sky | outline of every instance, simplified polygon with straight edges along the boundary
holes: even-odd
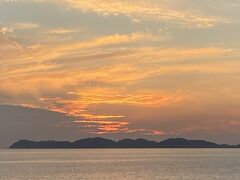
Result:
[[[45,140],[49,139],[66,140],[75,140],[79,138],[100,136],[110,138],[115,140],[123,138],[136,138],[140,137],[155,140],[160,140],[172,137],[183,137],[191,139],[204,139],[220,143],[239,144],[240,130],[240,27],[240,0],[100,0],[0,0],[0,146],[6,146],[19,139]]]

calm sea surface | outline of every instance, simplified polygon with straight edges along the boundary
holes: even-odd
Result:
[[[134,180],[168,179],[172,180],[187,179],[191,180],[200,179],[204,180],[209,179],[240,180],[240,149],[87,149],[85,150],[0,150],[0,180],[26,180],[30,179],[37,180],[50,180],[93,179],[105,179],[109,180],[113,179]]]

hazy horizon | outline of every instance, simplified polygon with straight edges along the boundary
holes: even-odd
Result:
[[[108,0],[0,0],[0,147],[6,147],[20,139],[47,140],[74,140],[85,137],[94,137],[98,136],[115,140],[126,138],[144,138],[158,141],[173,137],[181,137],[191,139],[201,139],[223,144],[240,144],[240,67],[240,1],[232,0]]]

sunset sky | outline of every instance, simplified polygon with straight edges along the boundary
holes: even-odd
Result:
[[[75,140],[79,138],[99,136],[114,139],[143,137],[148,139],[159,140],[171,137],[183,137],[193,139],[203,139],[222,143],[239,144],[240,130],[240,0],[234,0],[0,0],[0,146],[8,145],[19,139],[48,140],[46,139]]]

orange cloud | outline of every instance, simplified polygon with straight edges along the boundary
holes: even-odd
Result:
[[[100,120],[102,121],[96,120],[81,120],[77,121],[74,121],[74,123],[80,124],[81,127],[85,127],[87,129],[83,130],[93,134],[100,134],[98,135],[113,133],[139,133],[145,135],[163,135],[172,134],[170,133],[166,133],[160,130],[142,129],[131,129],[128,127],[130,124],[129,122],[119,121],[114,121]]]
[[[89,133],[99,134],[118,133],[141,133],[147,135],[162,135],[165,134],[161,131],[156,130],[140,129],[142,130],[129,128],[130,123],[122,120],[122,119],[126,118],[125,115],[94,114],[88,113],[88,106],[92,105],[111,104],[131,104],[137,106],[153,106],[157,107],[171,104],[176,102],[180,100],[180,97],[165,94],[162,92],[140,92],[137,94],[130,94],[126,95],[127,92],[123,92],[120,95],[120,91],[114,91],[111,89],[102,89],[101,91],[97,90],[91,90],[91,91],[96,93],[98,91],[99,95],[82,93],[77,93],[71,92],[70,95],[74,95],[69,99],[65,98],[51,97],[40,98],[41,104],[45,105],[45,109],[65,114],[65,115],[75,117],[77,120],[74,121],[75,126],[84,127],[84,131],[86,131]],[[63,123],[59,125],[64,125]]]
[[[142,20],[161,21],[179,24],[190,27],[199,27],[204,28],[213,26],[218,23],[223,22],[223,18],[211,16],[202,15],[201,13],[197,13],[193,10],[187,9],[181,9],[175,6],[177,4],[171,4],[166,1],[157,1],[151,0],[145,1],[139,0],[135,1],[129,0],[117,0],[119,1],[111,0],[104,0],[100,1],[94,0],[61,0],[73,8],[78,9],[84,12],[88,12],[88,11],[97,13],[103,16],[115,16],[122,15],[129,16],[132,20],[137,22]]]
[[[117,114],[94,114],[88,112],[88,107],[92,105],[112,104],[113,105],[129,105],[137,107],[159,108],[174,105],[185,100],[186,94],[175,90],[167,91],[160,88],[153,90],[149,90],[148,84],[141,83],[145,80],[157,77],[162,74],[197,72],[207,73],[211,72],[218,73],[238,71],[237,64],[240,63],[235,61],[223,62],[217,66],[213,63],[210,60],[225,56],[230,57],[237,54],[237,50],[213,47],[199,48],[161,48],[146,44],[142,47],[137,42],[149,41],[150,42],[154,41],[151,34],[137,33],[123,35],[117,34],[95,38],[80,42],[57,42],[28,46],[22,45],[5,34],[1,36],[1,42],[4,50],[0,51],[0,56],[3,60],[0,63],[1,68],[0,73],[1,86],[0,95],[4,93],[4,103],[28,104],[45,109],[61,113],[78,119],[82,119],[81,123],[74,122],[74,125],[84,126],[89,133],[101,134],[122,132],[123,133],[141,133],[147,135],[162,135],[166,133],[159,130],[129,128],[130,124],[128,124],[123,120],[128,117],[120,112]],[[180,63],[188,60],[195,60],[194,63]],[[130,44],[134,45],[126,49],[125,46]],[[202,62],[198,59],[208,60]],[[134,86],[138,83],[138,87]]]
[[[159,92],[161,93],[155,92],[147,92],[148,94],[141,93],[137,94],[119,94],[116,92],[112,94],[114,95],[108,95],[104,91],[98,94],[100,95],[82,93],[78,93],[81,97],[79,101],[84,103],[87,104],[131,104],[147,106],[150,105],[157,105],[162,104],[162,105],[174,102],[180,100],[182,97],[171,95],[166,94]]]

